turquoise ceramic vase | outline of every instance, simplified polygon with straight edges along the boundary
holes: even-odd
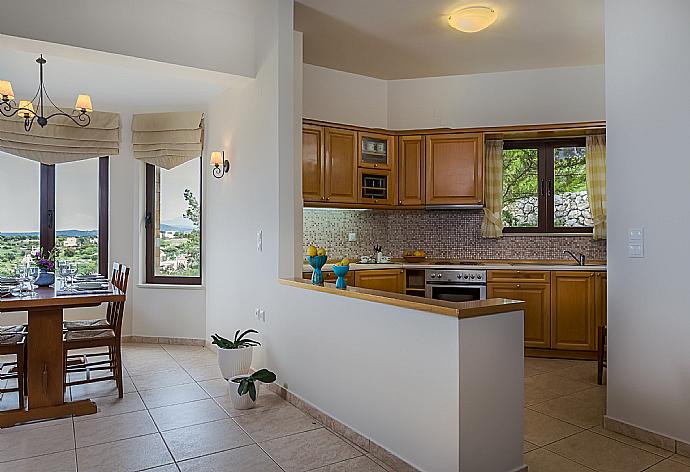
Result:
[[[322,268],[325,264],[327,260],[327,256],[308,256],[307,259],[308,262],[313,269],[313,272],[311,280],[313,285],[323,285],[324,283],[322,271]]]
[[[345,276],[349,270],[349,266],[337,266],[333,265],[333,271],[337,277],[336,284],[336,288],[341,289],[346,289],[347,287]]]

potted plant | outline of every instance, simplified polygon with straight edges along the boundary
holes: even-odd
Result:
[[[54,272],[55,268],[56,250],[55,248],[46,254],[43,248],[32,254],[31,257],[33,262],[40,270],[39,278],[35,282],[37,286],[43,287],[47,287],[55,282],[55,276]]]
[[[256,383],[258,381],[264,383],[273,383],[276,379],[276,375],[272,372],[266,369],[261,369],[251,375],[240,375],[232,377],[229,382],[229,392],[233,406],[236,410],[244,410],[254,408],[259,391],[260,384]]]
[[[251,365],[254,346],[261,346],[260,342],[252,339],[245,338],[245,336],[251,333],[259,333],[255,330],[249,329],[240,334],[240,330],[236,331],[234,338],[232,341],[216,334],[212,335],[212,343],[218,347],[218,361],[220,369],[224,378],[229,379],[235,376],[248,373]]]

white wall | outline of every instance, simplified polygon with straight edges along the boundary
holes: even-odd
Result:
[[[303,65],[303,116],[307,118],[377,128],[386,128],[388,123],[388,115],[387,82],[383,80],[307,64]]]
[[[305,64],[304,69],[304,117],[355,125],[393,129],[418,129],[440,127],[462,128],[470,127],[575,122],[605,120],[604,65],[545,69],[443,77],[386,81]]]
[[[687,263],[689,254],[686,235],[690,229],[687,206],[690,199],[690,161],[684,148],[690,122],[690,57],[687,53],[690,36],[687,20],[690,15],[690,3],[685,0],[661,0],[654,2],[606,0],[606,52],[608,243],[609,284],[608,301],[608,416],[690,443],[690,343],[687,338],[690,331],[690,292],[687,287]],[[645,228],[645,259],[627,258],[627,232],[629,228]]]

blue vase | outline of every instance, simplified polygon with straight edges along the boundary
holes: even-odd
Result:
[[[313,269],[312,279],[311,280],[313,285],[323,285],[324,283],[322,271],[321,269],[325,264],[327,260],[327,256],[308,256],[307,259],[309,263]]]
[[[337,266],[333,265],[333,271],[337,277],[336,284],[336,288],[341,289],[346,289],[347,285],[346,283],[345,276],[349,270],[349,266]]]
[[[39,276],[35,284],[40,287],[46,287],[52,285],[55,281],[55,276],[54,272],[49,272],[41,268]]]

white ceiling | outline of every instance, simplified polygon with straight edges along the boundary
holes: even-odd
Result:
[[[295,29],[304,33],[304,62],[334,69],[385,79],[397,79],[599,64],[604,64],[604,0],[490,0],[484,1],[404,0],[299,0],[295,5]],[[449,27],[446,20],[449,13],[464,5],[487,5],[498,9],[498,20],[486,30],[474,34],[462,33]]]
[[[37,90],[39,78],[39,68],[35,60],[42,53],[47,62],[44,67],[46,89],[57,105],[64,108],[71,108],[78,94],[83,93],[91,95],[94,109],[102,111],[173,109],[205,105],[228,88],[242,86],[254,79],[217,72],[198,69],[80,48],[0,35],[0,80],[11,81],[17,100],[32,98]]]

